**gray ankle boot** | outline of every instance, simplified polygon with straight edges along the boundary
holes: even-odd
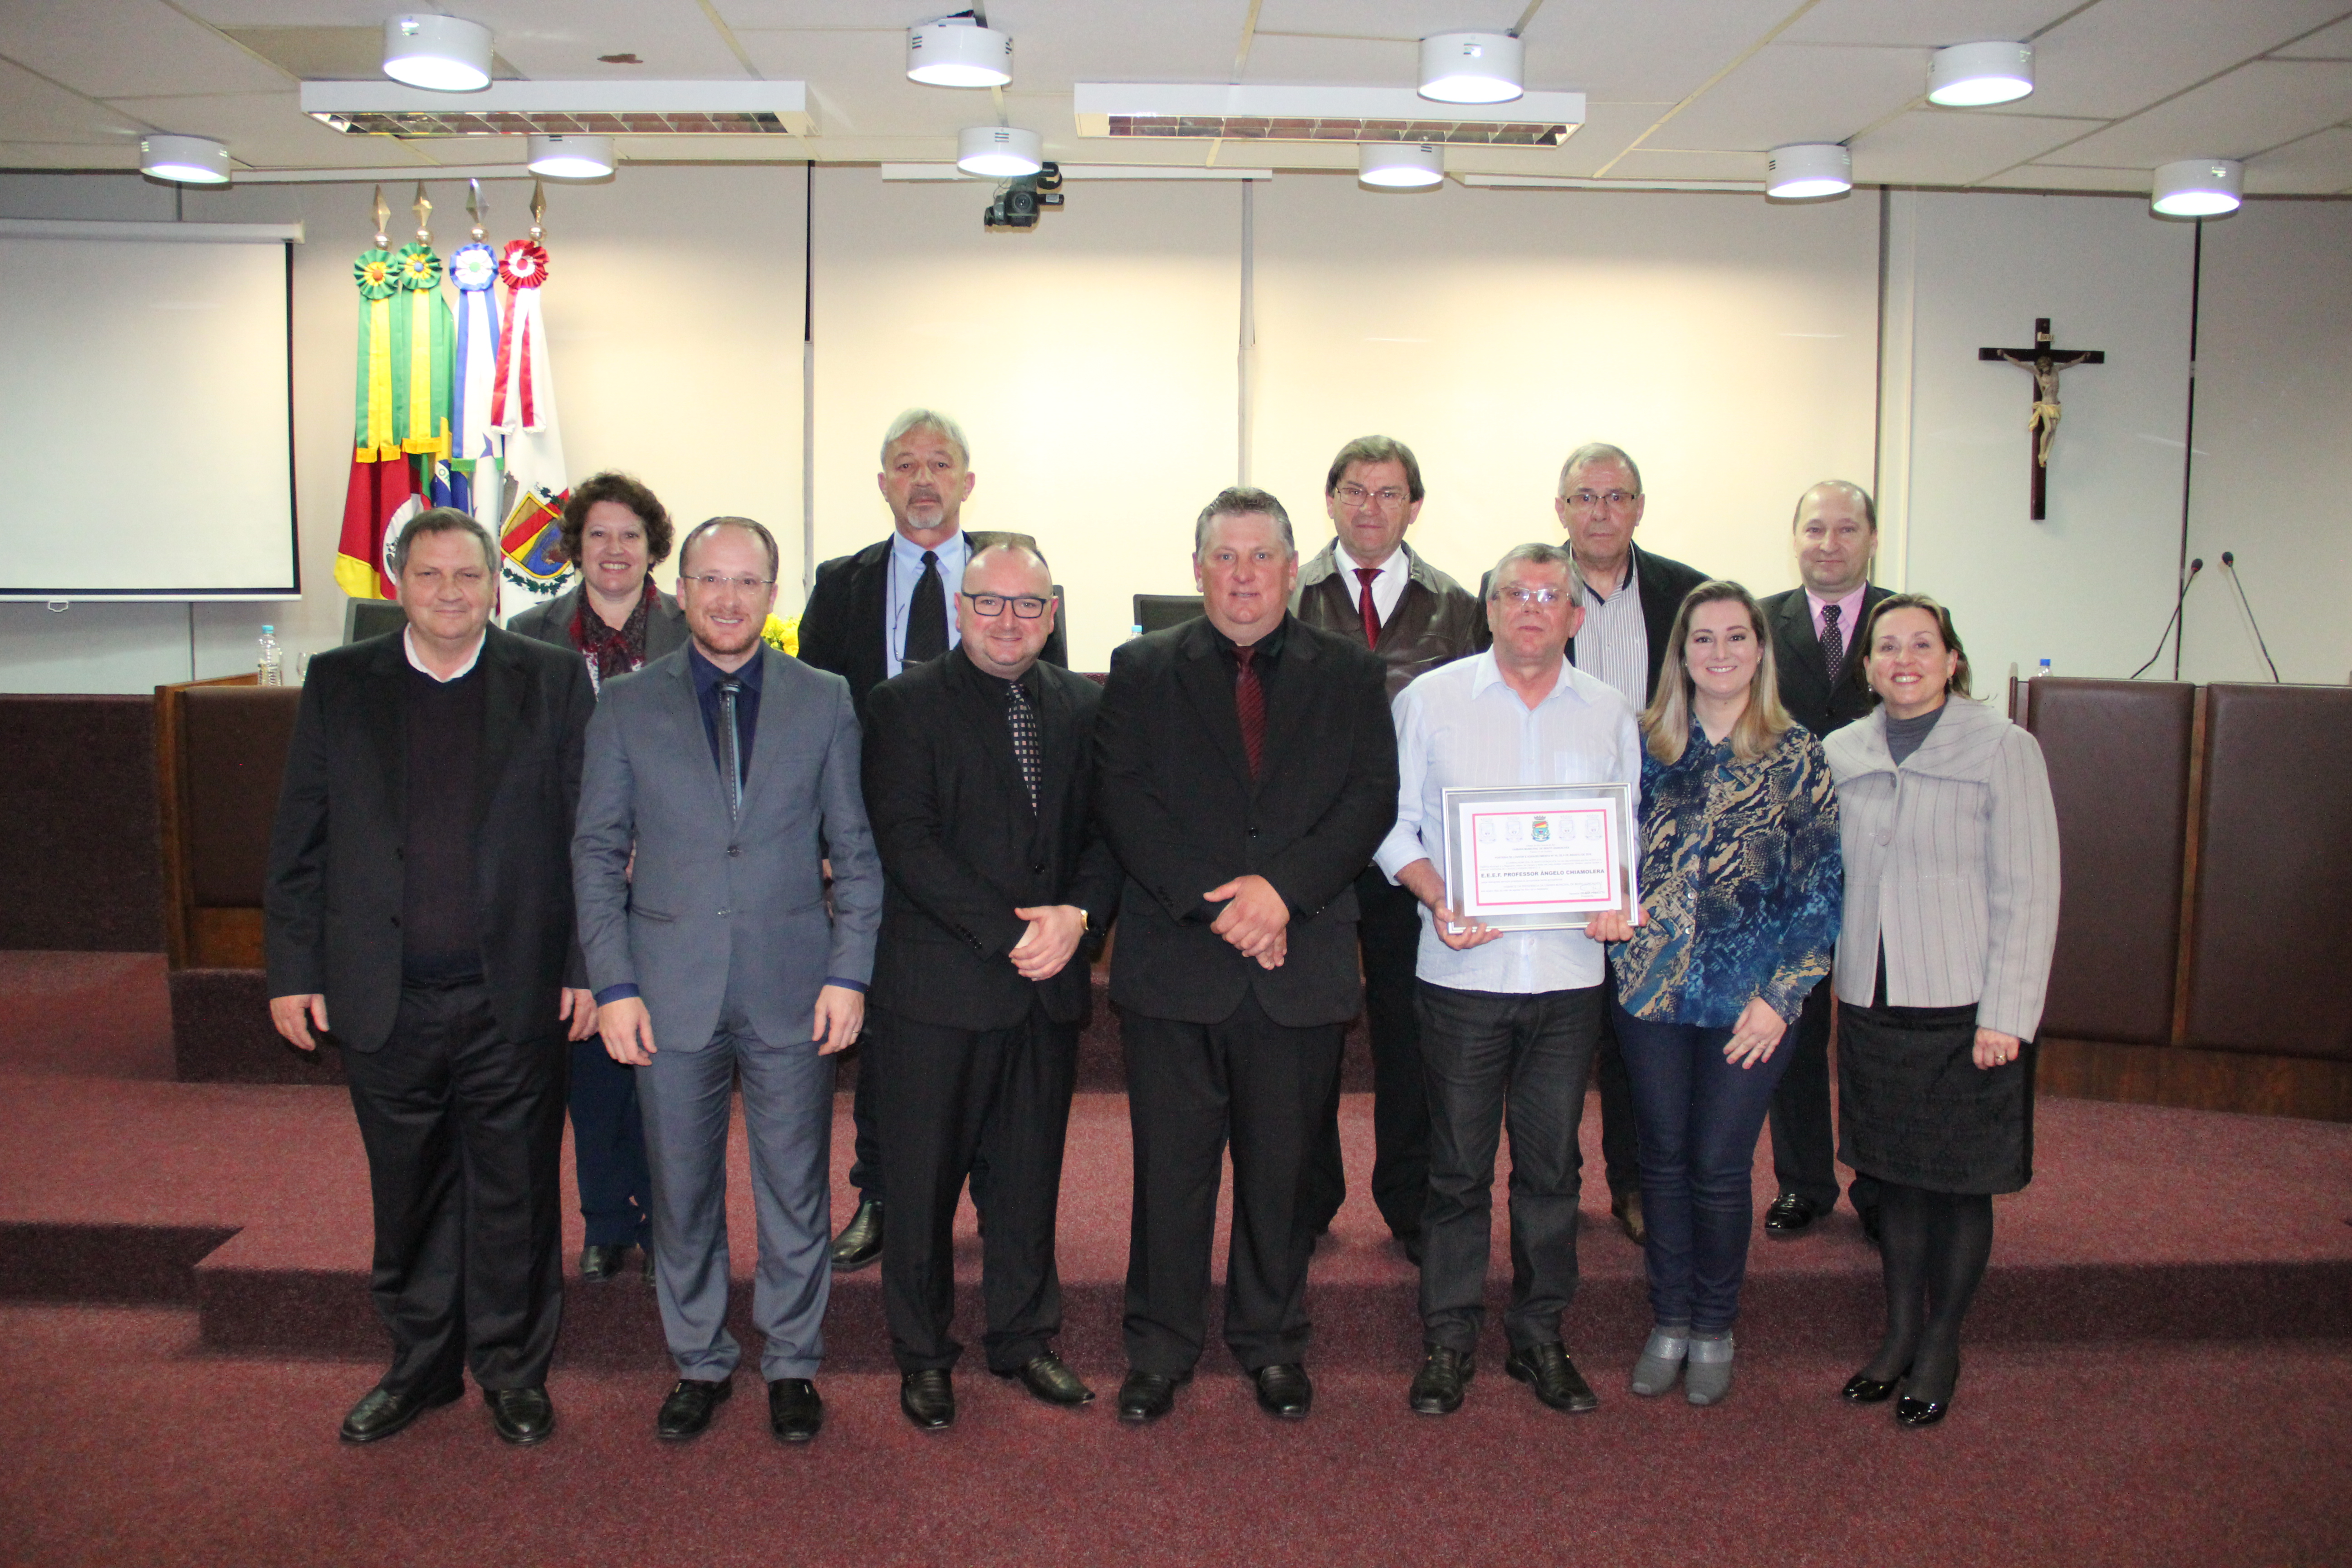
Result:
[[[1719,1403],[1729,1392],[1732,1382],[1734,1349],[1732,1333],[1727,1330],[1710,1334],[1693,1334],[1689,1342],[1684,1383],[1686,1400],[1695,1406],[1706,1406]]]
[[[1659,1326],[1653,1329],[1632,1375],[1631,1389],[1634,1394],[1648,1397],[1663,1394],[1671,1389],[1681,1373],[1689,1344],[1687,1325]]]

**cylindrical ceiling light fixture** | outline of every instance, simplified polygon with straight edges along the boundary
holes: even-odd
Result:
[[[385,21],[383,70],[386,76],[411,86],[439,91],[475,91],[487,87],[491,80],[493,37],[488,26],[446,15],[407,14],[392,16]]]
[[[1944,107],[1979,107],[2012,101],[2029,95],[2033,89],[2032,45],[2003,40],[1957,45],[1938,49],[1932,58],[1928,100]]]
[[[990,178],[1015,178],[1038,174],[1042,167],[1042,138],[1038,132],[1009,127],[982,126],[968,128],[960,132],[957,166],[966,173]]]
[[[2224,216],[2237,210],[2242,202],[2243,163],[2227,159],[2197,158],[2169,162],[2155,170],[2152,189],[2152,208],[2158,215],[2179,218],[2200,218]]]
[[[612,138],[605,135],[573,133],[534,133],[529,137],[528,167],[535,174],[552,178],[570,179],[596,179],[610,175],[615,171]]]
[[[908,28],[907,47],[907,76],[917,82],[952,88],[987,88],[1009,84],[1013,79],[1013,38],[1007,34],[964,21],[942,20]]]
[[[1421,40],[1420,96],[1443,102],[1484,104],[1511,101],[1521,97],[1524,47],[1520,39],[1506,34],[1466,33],[1438,34]]]
[[[1443,150],[1434,144],[1404,142],[1362,143],[1360,157],[1360,180],[1365,184],[1387,189],[1416,189],[1435,186],[1444,180]]]
[[[230,160],[225,145],[213,139],[195,135],[155,133],[141,139],[142,173],[151,177],[182,184],[223,184],[230,182]]]
[[[1780,200],[1799,201],[1822,199],[1842,195],[1852,189],[1850,151],[1838,143],[1807,143],[1777,147],[1768,155],[1767,196]]]

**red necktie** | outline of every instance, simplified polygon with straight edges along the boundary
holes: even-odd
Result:
[[[1234,650],[1237,663],[1235,695],[1237,717],[1252,778],[1259,776],[1265,726],[1265,696],[1260,676],[1254,667],[1255,647],[1237,646]]]
[[[1361,584],[1360,605],[1363,628],[1369,647],[1376,647],[1381,623],[1373,595],[1373,583],[1381,574],[1381,568],[1354,568]]]

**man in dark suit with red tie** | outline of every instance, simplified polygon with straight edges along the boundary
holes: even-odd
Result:
[[[1090,968],[1118,903],[1121,876],[1094,822],[1093,721],[1101,693],[1094,682],[1038,660],[1056,616],[1050,572],[1034,545],[1002,542],[974,551],[959,595],[960,647],[877,688],[869,699],[863,759],[864,793],[887,882],[865,1049],[882,1067],[878,1109],[894,1212],[882,1258],[886,1315],[902,1374],[901,1411],[922,1430],[953,1424],[954,1223],[960,1192],[979,1161],[989,1175],[972,1193],[981,1217],[987,1365],[1051,1405],[1083,1405],[1093,1394],[1054,1352],[1061,1304],[1054,1252],[1057,1201],[1080,1030],[1091,1008]]]
[[[1118,1396],[1119,1418],[1139,1424],[1167,1415],[1203,1350],[1221,1155],[1229,1142],[1235,1177],[1223,1334],[1270,1415],[1296,1420],[1309,1413],[1305,1284],[1315,1234],[1302,1174],[1339,1069],[1343,1027],[1360,1007],[1354,883],[1395,817],[1396,749],[1381,661],[1356,639],[1313,628],[1287,612],[1299,567],[1291,526],[1277,500],[1262,490],[1242,486],[1221,492],[1198,517],[1194,563],[1205,616],[1118,648],[1097,719],[1101,822],[1127,877],[1110,988],[1122,1022],[1136,1160],[1124,1333],[1130,1370]]]
[[[1868,581],[1878,539],[1874,503],[1865,490],[1845,480],[1827,480],[1809,488],[1798,500],[1791,534],[1802,586],[1769,598],[1760,605],[1772,632],[1781,701],[1790,713],[1819,738],[1865,716],[1874,705],[1857,641],[1864,636],[1871,613],[1889,591]],[[1766,1213],[1766,1235],[1783,1239],[1801,1235],[1834,1207],[1838,1194],[1827,1056],[1831,1030],[1832,988],[1825,978],[1807,997],[1791,1037],[1791,1060],[1774,1095],[1769,1117],[1779,1194]],[[1848,1194],[1874,1239],[1876,1232],[1876,1183],[1858,1173]]]

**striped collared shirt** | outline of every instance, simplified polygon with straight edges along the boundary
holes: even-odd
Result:
[[[1604,600],[1595,584],[1586,583],[1584,601],[1585,617],[1574,639],[1574,664],[1580,671],[1595,677],[1624,696],[1637,712],[1648,702],[1648,633],[1640,599],[1635,557],[1629,552],[1622,584]]]

